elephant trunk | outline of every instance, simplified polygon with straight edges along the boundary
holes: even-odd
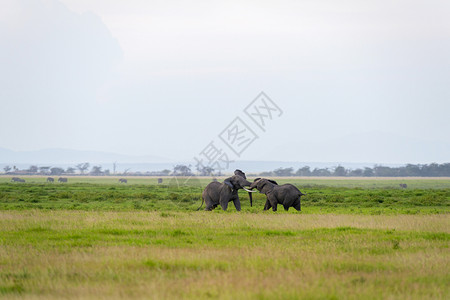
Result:
[[[252,193],[256,191],[252,191],[248,189],[243,186],[242,187],[243,189],[248,192],[251,206],[252,207],[253,200],[252,197]],[[252,183],[251,183],[247,181],[246,180],[245,186],[251,186]]]

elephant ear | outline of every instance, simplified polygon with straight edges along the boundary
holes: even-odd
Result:
[[[231,181],[231,177],[226,179],[225,179],[223,183],[227,185],[228,185],[233,191],[234,187]]]
[[[256,185],[256,187],[260,192],[267,183],[267,180],[263,179],[262,179],[258,181]]]
[[[269,192],[271,192],[273,188],[273,183],[266,179],[261,179],[263,180],[258,181],[257,186],[257,188],[261,193],[266,194]]]
[[[269,179],[268,181],[276,185],[278,185],[278,183],[276,181],[272,180]]]

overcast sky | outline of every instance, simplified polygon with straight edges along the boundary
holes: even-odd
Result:
[[[15,150],[31,150],[54,148],[105,151],[133,155],[154,155],[177,160],[189,160],[198,155],[211,142],[237,160],[330,161],[389,163],[450,162],[450,1],[378,1],[254,1],[38,0],[0,0],[0,147]],[[217,137],[237,116],[259,137],[237,156]],[[265,132],[249,119],[244,110],[263,90],[283,112],[266,121]]]

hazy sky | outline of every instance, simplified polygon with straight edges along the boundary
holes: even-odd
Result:
[[[323,161],[411,163],[450,162],[450,1],[356,1],[253,1],[41,0],[0,0],[0,97],[1,105],[0,128],[0,147],[16,150],[31,150],[47,148],[65,148],[114,152],[133,155],[154,155],[179,160],[192,159],[212,141],[220,141],[218,135],[238,116],[259,136],[238,158],[248,160]],[[249,121],[243,111],[262,90],[284,111],[268,123],[265,132]],[[223,151],[231,151],[221,144]]]

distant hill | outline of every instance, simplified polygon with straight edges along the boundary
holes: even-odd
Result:
[[[83,162],[88,162],[96,164],[119,162],[124,163],[146,163],[169,162],[172,161],[167,158],[149,155],[147,156],[132,156],[106,152],[94,151],[85,151],[66,149],[46,149],[34,151],[15,151],[3,148],[0,148],[0,164],[45,164],[49,165],[64,164],[73,164]]]

